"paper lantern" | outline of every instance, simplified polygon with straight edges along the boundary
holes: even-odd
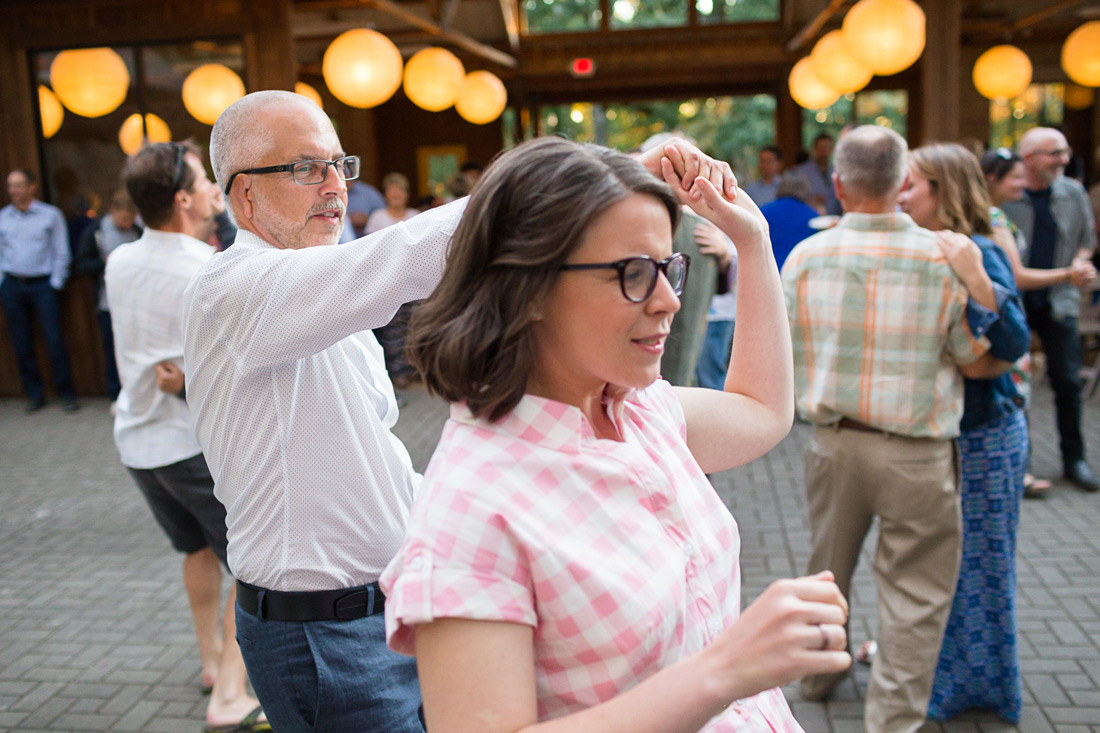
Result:
[[[463,86],[466,74],[463,64],[454,54],[444,48],[430,47],[421,50],[414,54],[405,65],[403,87],[406,94],[412,102],[423,109],[430,111],[441,111],[453,105]]]
[[[323,57],[322,72],[326,84],[335,97],[347,105],[359,108],[368,108],[376,106],[388,100],[402,83],[403,62],[399,50],[386,36],[365,27],[346,31],[340,35],[329,45]]]
[[[1013,45],[999,45],[986,50],[975,62],[972,73],[973,82],[980,94],[989,99],[1008,99],[1013,98],[1024,92],[1030,84],[1032,77],[1032,65],[1026,53]]]
[[[50,83],[54,93],[62,104],[75,114],[92,118],[103,116],[115,110],[126,98],[130,83],[130,74],[122,57],[112,49],[104,47],[62,51],[54,58],[50,68]]]
[[[211,63],[199,66],[188,75],[183,84],[182,95],[185,108],[196,120],[211,126],[226,108],[245,95],[246,91],[243,81],[235,72],[222,64]]]
[[[864,64],[852,56],[846,49],[841,30],[833,30],[826,34],[815,44],[810,56],[816,76],[828,86],[843,94],[857,92],[867,85],[874,73]]]
[[[816,74],[811,58],[807,56],[797,62],[792,69],[789,76],[789,90],[794,101],[802,107],[808,109],[819,109],[831,106],[840,97],[840,92],[824,83]]]
[[[1094,91],[1090,88],[1071,83],[1066,83],[1064,91],[1064,103],[1066,108],[1073,110],[1082,110],[1090,108],[1094,102]]]
[[[474,124],[486,124],[498,118],[504,111],[507,101],[507,92],[502,81],[491,72],[479,70],[470,72],[467,76],[455,104],[456,111],[466,120]]]
[[[876,74],[883,75],[895,74],[909,67],[920,57],[925,45],[925,14],[913,0],[861,0],[849,10],[842,24],[843,39],[849,53]]]
[[[150,113],[145,115],[145,130],[143,134],[140,114],[134,113],[127,118],[120,127],[118,137],[120,146],[125,154],[129,156],[137,152],[147,143],[160,143],[172,141],[171,132],[167,124],[159,116]]]
[[[298,81],[295,86],[295,93],[306,97],[315,102],[320,107],[323,109],[323,104],[322,99],[318,91],[310,85],[304,82]]]
[[[64,109],[54,93],[47,86],[39,85],[38,90],[42,131],[44,137],[49,139],[57,132],[63,122],[64,114]]]
[[[1062,48],[1061,63],[1066,74],[1077,84],[1087,87],[1100,87],[1100,21],[1090,21],[1075,29],[1067,38]]]

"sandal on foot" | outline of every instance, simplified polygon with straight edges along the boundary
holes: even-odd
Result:
[[[1036,478],[1030,474],[1025,474],[1024,481],[1024,490],[1023,494],[1024,498],[1032,499],[1044,497],[1052,489],[1052,484],[1049,480]]]
[[[874,640],[868,640],[863,643],[855,654],[856,661],[863,664],[870,665],[877,651],[877,642]]]
[[[238,722],[224,725],[208,725],[203,728],[203,733],[240,733],[264,731],[271,731],[270,723],[266,720],[258,720],[263,714],[262,706],[258,705]]]

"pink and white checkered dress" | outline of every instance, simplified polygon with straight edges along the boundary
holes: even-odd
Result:
[[[388,643],[396,651],[413,655],[415,625],[446,617],[525,623],[533,627],[539,719],[555,718],[607,701],[665,667],[703,648],[738,617],[740,609],[739,536],[736,522],[715,493],[685,443],[686,428],[680,404],[668,383],[661,380],[646,389],[622,394],[609,405],[625,442],[598,439],[578,408],[528,394],[499,424],[474,419],[463,405],[454,405],[414,506],[403,546],[382,576]],[[778,688],[735,703],[705,726],[703,731],[801,732]]]

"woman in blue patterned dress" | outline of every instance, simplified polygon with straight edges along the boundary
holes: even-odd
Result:
[[[937,667],[927,717],[944,720],[971,708],[991,709],[1008,722],[1019,722],[1021,699],[1015,613],[1016,577],[1015,554],[1019,507],[1028,452],[1027,430],[1020,397],[1009,374],[1005,373],[991,380],[965,380],[965,410],[960,426],[963,550],[958,584]],[[1008,257],[991,239],[990,200],[978,162],[973,155],[957,144],[936,144],[913,150],[910,160],[910,183],[899,199],[900,206],[920,225],[930,229],[947,229],[969,236],[980,248],[983,264],[994,284],[999,319],[987,330],[992,354],[1003,361],[1005,369],[1027,351],[1030,336]]]

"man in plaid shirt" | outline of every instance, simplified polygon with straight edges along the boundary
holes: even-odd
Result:
[[[872,670],[865,713],[869,733],[916,731],[924,721],[936,663],[957,579],[961,542],[956,439],[963,408],[963,376],[983,376],[996,368],[986,339],[972,331],[967,319],[968,299],[983,331],[996,316],[991,284],[980,264],[957,240],[942,241],[896,209],[897,196],[906,180],[906,142],[888,128],[863,126],[846,135],[836,150],[834,185],[847,213],[835,228],[814,235],[795,248],[781,271],[792,333],[798,411],[816,427],[805,457],[806,489],[812,536],[809,573],[830,569],[846,596],[863,541],[875,516],[880,518],[880,536],[873,567],[879,594],[879,646]],[[804,678],[801,688],[806,699],[823,700],[847,673]]]

